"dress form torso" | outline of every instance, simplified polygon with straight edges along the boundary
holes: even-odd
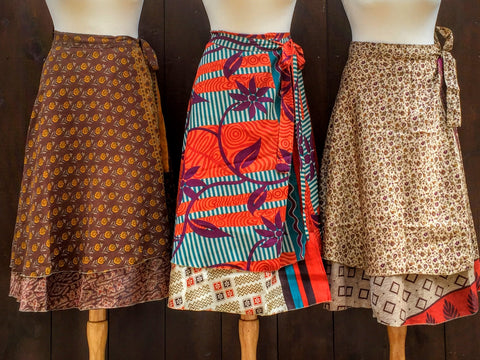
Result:
[[[144,0],[46,0],[54,25],[55,30],[64,32],[88,34],[109,35],[125,35],[138,38],[138,26]]]
[[[202,0],[210,22],[211,31],[225,31],[244,34],[258,34],[284,32],[290,32],[290,27],[293,16],[296,0]]]
[[[434,35],[436,20],[441,1],[442,0],[342,0],[343,5],[350,23],[353,41],[384,43],[413,44],[425,45],[434,43]]]

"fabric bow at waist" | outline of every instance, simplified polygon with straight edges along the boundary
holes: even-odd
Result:
[[[157,57],[154,50],[153,49],[148,42],[142,39],[140,39],[140,47],[144,56],[145,59],[151,70],[155,71],[159,71],[159,66]]]
[[[443,27],[437,27],[435,36],[436,44],[439,49],[438,56],[439,72],[442,76],[446,89],[445,97],[446,105],[446,117],[447,125],[451,127],[461,127],[461,121],[460,91],[458,83],[456,66],[456,62],[450,51],[453,49],[453,35],[450,29]],[[444,41],[443,46],[439,43],[438,34],[442,37]]]
[[[305,64],[305,60],[302,48],[290,38],[286,43],[282,44],[278,43],[281,47],[281,57],[279,61],[279,66],[281,70],[281,86],[280,95],[282,99],[281,104],[281,112],[279,128],[279,133],[276,170],[280,172],[290,172],[291,160],[294,144],[294,139],[295,123],[300,120],[302,116],[301,107],[301,96],[298,85],[298,77]]]
[[[223,32],[212,32],[211,42],[223,47],[237,50],[239,53],[231,58],[226,66],[228,67],[226,72],[227,76],[234,73],[241,63],[238,59],[240,58],[242,52],[256,52],[260,53],[264,52],[273,53],[278,60],[278,66],[272,63],[273,71],[279,72],[280,80],[280,89],[279,94],[281,106],[279,120],[279,125],[278,140],[275,169],[279,172],[284,173],[289,173],[291,166],[295,140],[294,135],[295,125],[299,123],[304,115],[304,111],[302,108],[302,96],[299,89],[298,84],[301,69],[304,67],[305,61],[302,48],[291,39],[289,33],[275,33],[259,35],[242,35]],[[311,149],[299,149],[303,154]]]

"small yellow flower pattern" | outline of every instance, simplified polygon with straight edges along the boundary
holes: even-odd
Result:
[[[164,127],[155,75],[153,71],[158,69],[155,54],[146,42],[127,37],[110,37],[79,35],[56,32],[52,47],[44,65],[39,91],[32,113],[25,154],[24,169],[12,252],[11,267],[14,274],[29,277],[45,277],[60,272],[73,272],[83,274],[101,273],[138,265],[155,258],[169,259],[168,228],[163,180],[163,172],[168,164]],[[166,284],[168,278],[168,271],[164,276]],[[28,294],[16,294],[21,297]]]

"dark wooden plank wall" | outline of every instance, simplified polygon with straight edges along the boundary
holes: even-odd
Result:
[[[0,152],[0,225],[3,235],[0,239],[0,360],[86,359],[88,352],[85,336],[87,313],[74,310],[40,314],[18,313],[15,301],[7,297],[9,282],[9,255],[23,160],[23,150],[29,115],[37,89],[42,63],[50,45],[52,26],[45,3],[38,0],[0,0]],[[237,317],[226,314],[176,312],[166,309],[165,301],[109,311],[108,359],[113,360],[133,359],[186,360],[204,359],[221,360],[238,359]],[[388,348],[385,328],[377,324],[367,309],[331,314],[318,307],[261,319],[259,360],[318,359],[387,359]],[[161,65],[159,79],[170,144],[174,174],[178,173],[178,163],[182,140],[186,107],[195,71],[208,35],[208,22],[200,0],[145,0],[140,34],[150,42],[157,52]],[[339,0],[298,0],[292,31],[297,42],[303,45],[307,60],[304,74],[318,148],[321,153],[329,116],[336,94],[350,39],[348,23]],[[472,207],[478,232],[480,223],[480,108],[478,97],[480,87],[480,2],[476,0],[444,0],[440,12],[439,24],[451,27],[456,35],[455,55],[457,59],[462,93],[463,126],[460,132]],[[475,316],[434,327],[410,327],[407,341],[408,360],[472,360],[480,358],[480,316]]]

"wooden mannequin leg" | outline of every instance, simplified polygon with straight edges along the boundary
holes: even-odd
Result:
[[[105,360],[105,351],[107,339],[108,331],[107,311],[104,309],[100,309],[98,310],[89,310],[89,320],[87,323],[87,338],[89,350],[89,360]]]
[[[239,334],[241,349],[241,360],[256,360],[256,355],[257,347],[259,332],[259,321],[256,315],[241,315],[239,322]]]
[[[407,331],[407,326],[395,327],[388,326],[387,328],[389,340],[390,360],[405,360],[405,343]]]

